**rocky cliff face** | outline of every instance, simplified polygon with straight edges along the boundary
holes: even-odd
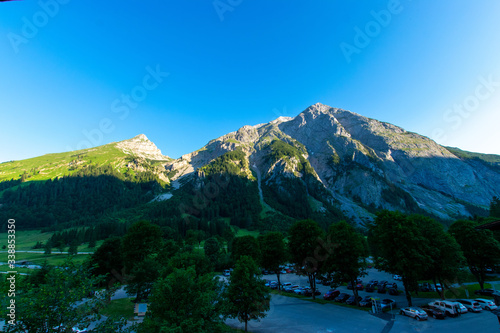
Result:
[[[355,219],[370,218],[377,209],[397,209],[409,212],[428,212],[442,219],[450,219],[472,215],[478,209],[487,209],[492,197],[500,195],[500,172],[479,161],[462,159],[428,138],[390,124],[371,119],[349,111],[333,108],[318,103],[310,107],[294,118],[281,117],[269,123],[252,126],[245,126],[236,131],[211,141],[203,148],[166,164],[166,169],[174,173],[173,180],[192,174],[198,169],[227,152],[240,149],[246,153],[252,169],[262,175],[261,185],[268,186],[272,191],[267,193],[282,193],[293,196],[293,191],[305,191],[316,203],[316,209],[322,211],[329,205],[338,207],[347,215]],[[299,181],[292,186],[284,179],[292,179]]]
[[[124,153],[152,160],[158,160],[165,161],[171,159],[167,156],[163,155],[153,142],[150,141],[144,134],[140,134],[135,137],[134,138],[116,143],[116,147],[122,150]]]

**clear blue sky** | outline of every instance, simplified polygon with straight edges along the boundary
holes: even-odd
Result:
[[[210,140],[245,126],[271,121],[279,116],[295,116],[310,105],[319,102],[392,123],[435,139],[440,143],[473,151],[500,154],[500,19],[500,2],[494,1],[359,1],[266,1],[260,0],[108,1],[96,3],[62,0],[16,1],[0,3],[0,161],[15,160],[84,147],[89,143],[96,145],[123,140],[144,132],[167,155],[175,158],[200,148]]]

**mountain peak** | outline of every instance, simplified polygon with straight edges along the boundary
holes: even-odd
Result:
[[[149,140],[145,134],[140,134],[132,138],[116,143],[116,147],[122,150],[124,153],[134,155],[145,158],[155,160],[171,160],[168,156],[162,154],[161,152],[153,142]]]

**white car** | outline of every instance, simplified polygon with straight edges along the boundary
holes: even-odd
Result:
[[[456,302],[454,302],[443,300],[434,300],[436,301],[429,302],[428,305],[436,308],[443,312],[446,316],[454,317],[458,315],[457,308],[454,303]]]
[[[497,305],[495,305],[494,301],[491,300],[478,298],[478,299],[473,300],[476,301],[481,307],[482,308],[486,310],[494,310],[498,308]]]
[[[463,304],[461,302],[455,301],[450,302],[453,303],[455,307],[459,308],[459,310],[461,314],[466,313],[468,312],[468,308]]]
[[[394,276],[393,274],[393,279],[396,280],[402,281],[402,277],[399,275],[395,274]]]
[[[428,316],[426,312],[420,308],[418,307],[405,307],[400,310],[400,314],[414,318],[417,320],[427,320],[428,318]]]

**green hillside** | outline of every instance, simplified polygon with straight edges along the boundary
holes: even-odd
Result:
[[[24,160],[7,162],[0,164],[0,181],[20,179],[26,173],[26,180],[33,181],[45,180],[72,174],[82,166],[90,164],[101,165],[111,165],[121,171],[126,169],[125,165],[126,160],[131,157],[113,145],[112,143],[99,147],[63,153],[49,154]]]

